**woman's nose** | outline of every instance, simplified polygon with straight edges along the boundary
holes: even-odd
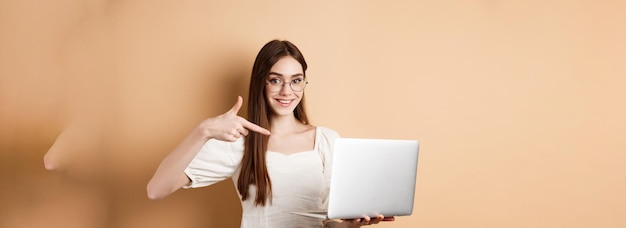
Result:
[[[288,95],[292,93],[294,91],[291,88],[290,83],[284,82],[286,83],[283,83],[280,91],[278,92],[282,95]]]

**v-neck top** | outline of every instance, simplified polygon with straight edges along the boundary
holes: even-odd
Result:
[[[335,139],[340,137],[334,130],[323,127],[316,127],[315,140],[313,150],[286,154],[270,151],[266,151],[266,163],[272,186],[272,201],[263,206],[254,206],[254,200],[256,196],[256,189],[254,185],[249,186],[248,200],[241,201],[243,213],[240,227],[321,227],[321,220],[289,213],[291,211],[305,211],[326,209],[332,166],[332,148]],[[231,177],[234,183],[237,183],[244,150],[244,138],[240,139],[234,142],[228,142],[212,139],[206,142],[185,170],[185,174],[191,179],[191,183],[183,188],[194,188],[208,186]]]

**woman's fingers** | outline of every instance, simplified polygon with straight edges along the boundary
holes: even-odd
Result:
[[[342,223],[347,223],[350,224],[346,227],[360,227],[361,225],[361,223],[362,219],[343,219]]]
[[[237,116],[235,121],[231,120],[225,119],[220,122],[222,122],[221,126],[217,127],[220,136],[217,137],[218,139],[221,138],[226,141],[235,141],[242,136],[248,136],[250,131],[251,130],[263,134],[268,135],[270,134],[269,130],[268,130],[250,122],[241,117]],[[229,123],[228,121],[233,121]]]
[[[242,126],[246,128],[247,129],[260,133],[266,135],[270,135],[270,131],[255,124],[250,122],[245,119],[241,117],[240,116]]]
[[[395,219],[395,217],[391,216],[393,217],[385,217],[381,220],[384,221],[394,221]]]
[[[241,96],[238,96],[237,101],[233,107],[227,112],[217,117],[213,118],[209,121],[208,129],[212,134],[213,137],[220,140],[233,142],[236,141],[243,136],[248,136],[251,131],[257,132],[265,135],[269,135],[270,131],[251,122],[242,117],[237,115],[243,103],[243,100]]]
[[[369,225],[376,224],[378,224],[380,222],[384,220],[382,219],[386,218],[382,215],[378,215],[377,217],[372,219],[369,221]]]
[[[242,137],[241,136],[241,134],[239,129],[234,129],[230,131],[230,134],[236,138]]]
[[[371,218],[369,216],[365,216],[365,217],[361,219],[361,225],[370,225]]]
[[[240,123],[245,128],[244,130],[246,131],[240,131],[241,135],[247,136],[248,134],[247,128],[248,129],[265,135],[270,135],[270,131],[255,124],[250,122],[244,118],[237,115],[243,103],[243,98],[240,96],[238,96],[236,104],[226,113],[228,114],[239,117]]]
[[[239,128],[239,133],[243,136],[247,136],[249,133],[249,131],[245,128],[241,128],[240,130]]]
[[[240,96],[238,96],[237,101],[233,107],[227,112],[229,113],[233,113],[231,114],[237,115],[237,114],[239,111],[243,103],[243,98]]]
[[[368,216],[362,217],[364,218],[352,219],[345,219],[342,221],[351,224],[351,226],[359,226],[372,225],[380,223],[382,221],[394,221],[395,217],[384,217],[383,215],[379,215],[374,218],[372,218]]]

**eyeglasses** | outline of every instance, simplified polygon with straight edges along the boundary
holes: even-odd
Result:
[[[308,83],[309,82],[305,80],[300,78],[287,82],[283,82],[281,79],[277,78],[271,78],[273,79],[269,79],[266,83],[268,89],[272,92],[278,92],[283,89],[284,84],[289,84],[290,88],[295,92],[302,92]]]

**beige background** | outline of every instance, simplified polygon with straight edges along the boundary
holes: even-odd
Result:
[[[0,221],[0,227],[237,227],[241,210],[231,182],[224,182],[209,188],[180,191],[162,201],[148,201],[144,188],[159,162],[200,120],[227,111],[239,95],[245,95],[253,58],[263,44],[272,39],[289,39],[301,48],[310,64],[307,103],[314,124],[330,127],[347,137],[365,137],[419,139],[421,149],[414,214],[377,227],[625,227],[626,195],[626,119],[626,1],[558,1],[554,0],[508,1],[489,0],[473,1],[228,1],[155,1],[1,0],[0,5]],[[43,156],[54,143],[51,160],[57,164],[55,172],[44,170]]]

